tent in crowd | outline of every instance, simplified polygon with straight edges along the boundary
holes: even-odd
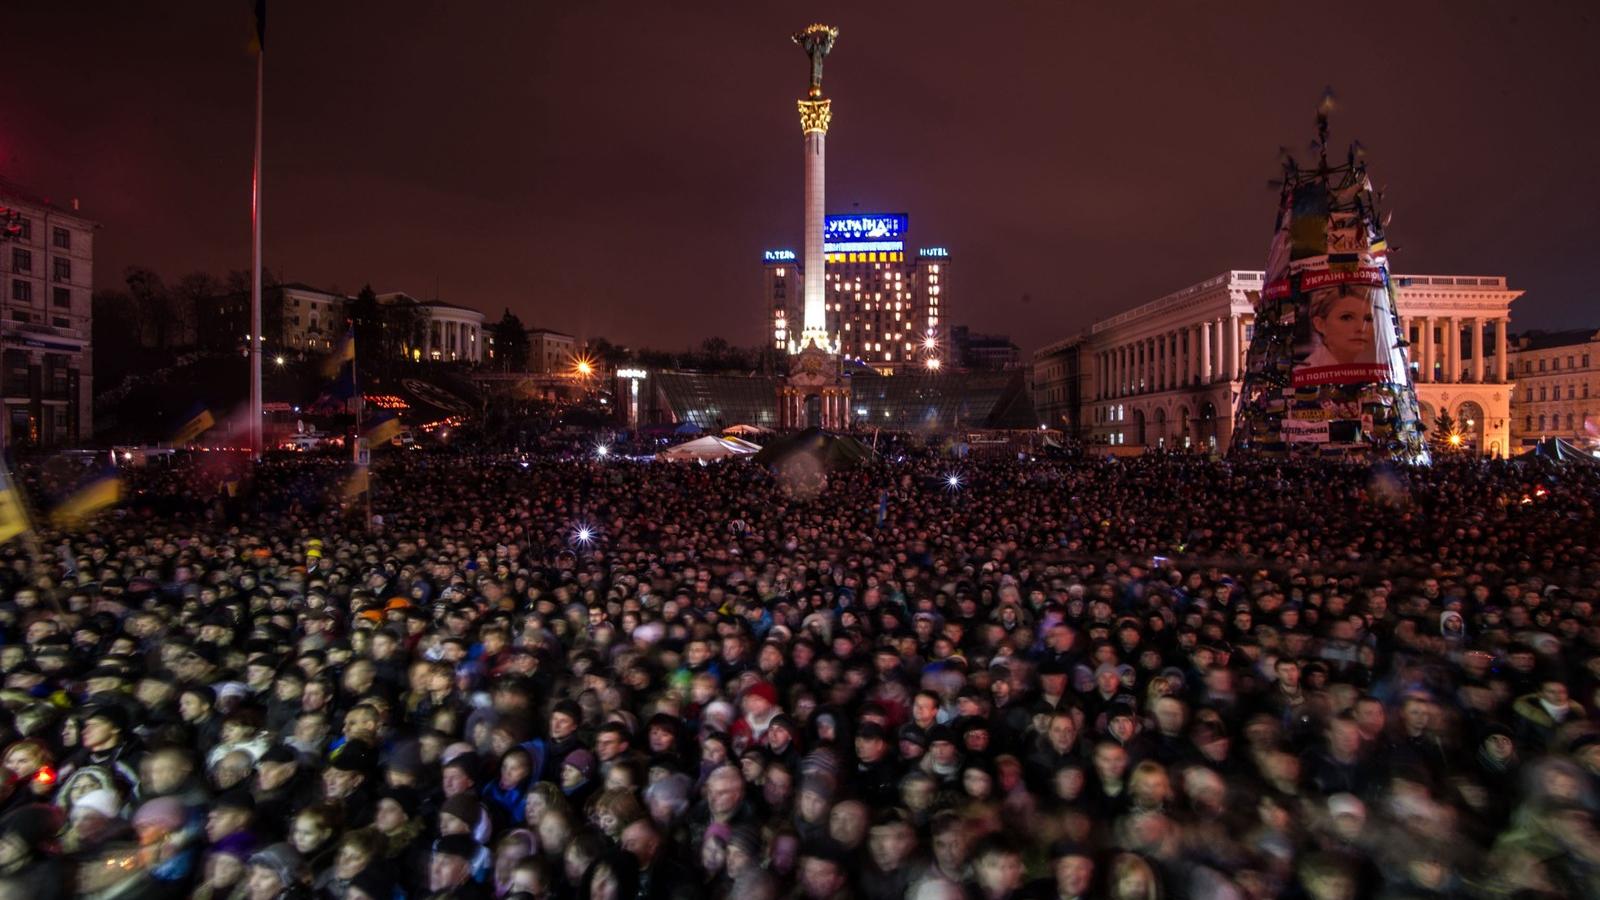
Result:
[[[723,429],[723,435],[733,435],[743,437],[757,436],[770,433],[770,429],[765,429],[758,426],[747,424],[735,424]]]
[[[681,462],[716,461],[731,458],[740,458],[753,456],[759,448],[747,442],[714,436],[705,436],[670,448],[657,454],[656,459],[660,461]]]
[[[874,450],[852,437],[839,435],[813,427],[770,443],[755,455],[755,462],[776,470],[796,458],[808,457],[820,463],[824,469],[829,470],[866,463],[874,457]]]
[[[1567,441],[1559,438],[1550,437],[1540,441],[1527,450],[1520,458],[1526,460],[1543,460],[1555,463],[1600,466],[1600,460]]]

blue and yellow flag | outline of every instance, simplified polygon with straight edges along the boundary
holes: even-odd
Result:
[[[387,443],[401,432],[401,425],[398,415],[391,411],[382,411],[373,421],[369,422],[367,429],[364,433],[369,448],[374,448]]]
[[[0,544],[29,531],[31,527],[20,489],[14,482],[4,464],[0,462]]]
[[[202,408],[185,423],[173,437],[172,442],[176,447],[187,444],[216,424],[214,417],[208,409]]]
[[[353,501],[369,490],[370,486],[369,472],[367,467],[355,467],[353,472],[343,481],[340,487],[341,498],[346,501]]]
[[[321,371],[324,378],[332,379],[339,375],[345,364],[353,361],[355,357],[355,340],[353,331],[348,331],[334,351],[323,362]]]
[[[51,512],[51,522],[58,527],[71,528],[83,524],[99,512],[117,504],[121,498],[122,486],[120,478],[113,472],[102,472],[81,485],[59,503]]]

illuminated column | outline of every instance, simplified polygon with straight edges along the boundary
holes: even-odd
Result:
[[[793,36],[793,40],[805,50],[810,61],[810,84],[806,98],[797,101],[803,135],[805,156],[803,257],[804,275],[803,306],[803,327],[798,349],[811,345],[830,353],[838,353],[839,343],[827,335],[825,258],[824,252],[825,186],[825,139],[831,120],[831,100],[824,98],[821,86],[823,61],[830,52],[838,33],[838,29],[816,24]]]
[[[1434,317],[1425,314],[1422,318],[1422,364],[1421,377],[1417,380],[1425,384],[1434,384]]]
[[[1485,371],[1484,360],[1484,323],[1482,318],[1470,318],[1472,343],[1471,349],[1473,361],[1472,368],[1472,381],[1476,383],[1483,383]]]
[[[1211,332],[1212,322],[1202,322],[1199,327],[1200,347],[1200,366],[1199,377],[1202,383],[1209,383],[1212,379],[1212,365]]]
[[[1498,381],[1505,384],[1509,379],[1507,329],[1508,331],[1508,319],[1503,316],[1495,320],[1496,364],[1496,372]]]
[[[1445,351],[1446,367],[1443,380],[1446,383],[1454,383],[1459,380],[1461,367],[1460,348],[1460,320],[1453,315],[1445,319],[1448,330],[1445,339]]]
[[[1224,343],[1226,356],[1225,367],[1226,378],[1230,381],[1237,379],[1239,368],[1239,320],[1237,315],[1230,314],[1225,321],[1225,339]]]
[[[825,261],[823,244],[825,207],[825,138],[831,115],[831,100],[801,100],[799,104],[804,140],[805,162],[804,187],[804,271],[802,348],[809,342],[827,350],[825,287]]]

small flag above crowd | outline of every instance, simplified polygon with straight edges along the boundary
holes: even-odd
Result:
[[[209,409],[203,408],[191,416],[173,437],[172,442],[173,446],[182,446],[191,442],[201,434],[213,427],[216,423],[214,417]]]
[[[63,528],[79,527],[99,512],[115,505],[120,501],[122,494],[122,481],[113,470],[103,470],[93,475],[82,483],[55,506],[51,513],[52,525]]]

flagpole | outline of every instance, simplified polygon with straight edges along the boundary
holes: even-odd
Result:
[[[264,45],[257,48],[257,76],[251,208],[252,240],[252,271],[250,349],[250,417],[249,436],[252,458],[259,460],[263,452],[262,365],[262,277],[261,201],[264,57]]]
[[[355,396],[355,416],[352,439],[353,455],[359,472],[365,475],[363,495],[364,511],[363,530],[370,529],[372,518],[371,508],[372,488],[370,469],[370,447],[366,448],[367,459],[363,459],[363,446],[366,441],[361,429],[361,420],[364,413],[364,397],[359,386],[358,371],[358,347],[354,336],[353,321],[350,326],[351,368],[352,389]]]

